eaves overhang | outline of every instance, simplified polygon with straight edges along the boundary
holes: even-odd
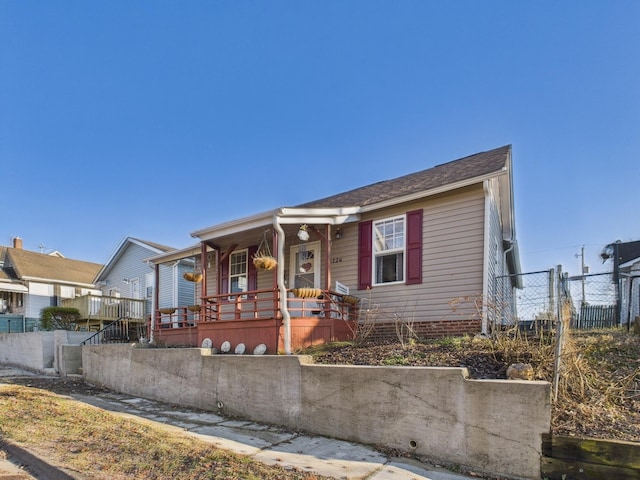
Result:
[[[486,180],[507,175],[508,173],[507,168],[487,174],[444,185],[434,188],[413,193],[408,195],[391,198],[383,201],[360,207],[360,211],[364,213],[391,207],[410,202],[420,200],[424,198],[448,192],[477,184],[481,184]]]
[[[10,292],[27,293],[28,293],[28,288],[21,284],[6,282],[0,282],[0,291]]]
[[[255,229],[273,225],[274,217],[277,217],[279,224],[315,223],[320,224],[338,225],[359,220],[360,207],[330,208],[297,208],[283,207],[280,208],[224,223],[193,232],[190,235],[205,242]]]
[[[192,232],[190,235],[203,241],[207,241],[226,236],[231,235],[253,229],[271,225],[273,216],[278,210],[272,210],[265,212],[259,213],[251,216],[242,218],[219,224]]]
[[[360,218],[361,207],[316,208],[290,208],[281,208],[276,214],[279,224],[315,223],[319,224],[338,225],[358,221]]]
[[[60,279],[53,279],[47,278],[26,276],[22,276],[21,279],[23,281],[28,281],[32,282],[49,284],[64,285],[70,285],[94,289],[96,288],[96,285],[92,283],[78,282],[69,281]]]
[[[192,246],[153,256],[143,259],[144,262],[155,264],[161,264],[185,260],[201,255],[201,244],[197,244]]]

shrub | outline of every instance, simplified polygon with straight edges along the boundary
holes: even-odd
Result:
[[[46,307],[41,310],[41,318],[40,316],[41,327],[45,330],[75,330],[78,321],[80,317],[80,313],[77,308],[59,307]]]

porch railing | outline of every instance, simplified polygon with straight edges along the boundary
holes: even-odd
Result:
[[[81,345],[93,345],[107,343],[127,343],[131,341],[138,341],[143,338],[147,338],[146,325],[123,318],[110,323],[98,331],[81,343]]]
[[[145,301],[141,300],[108,296],[100,296],[88,294],[70,299],[62,299],[62,307],[78,308],[80,315],[80,320],[87,320],[114,321],[122,318],[126,318],[130,320],[143,322],[145,318],[144,312],[145,306]]]
[[[233,294],[220,294],[203,297],[200,305],[184,306],[166,309],[160,309],[156,311],[156,328],[178,328],[194,326],[198,322],[235,321],[241,320],[281,318],[280,304],[281,300],[279,290],[265,289]],[[289,312],[292,317],[305,317],[338,318],[353,320],[357,319],[359,303],[355,297],[342,295],[334,291],[324,290],[317,297],[307,298],[294,297],[292,290],[288,290],[286,299]]]

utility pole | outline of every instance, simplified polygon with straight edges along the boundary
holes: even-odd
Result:
[[[585,274],[584,251],[584,244],[581,248],[581,266],[582,288],[582,301],[584,305],[586,303],[585,292]]]
[[[585,275],[586,271],[584,259],[584,244],[581,248],[581,253],[575,255],[576,259],[579,255],[581,258],[581,272],[580,277],[581,275],[582,297],[582,305],[586,305],[585,296]]]

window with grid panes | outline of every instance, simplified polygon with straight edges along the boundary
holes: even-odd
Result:
[[[400,216],[373,222],[373,231],[374,277],[375,284],[383,284],[404,281],[405,237],[405,216]]]

